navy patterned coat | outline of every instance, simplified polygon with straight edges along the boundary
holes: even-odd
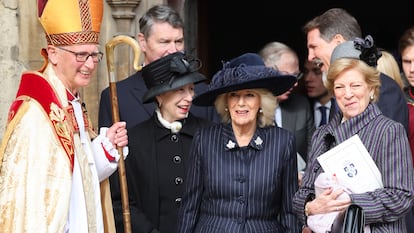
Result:
[[[248,146],[242,147],[238,146],[232,129],[231,124],[221,124],[205,128],[194,136],[191,152],[191,156],[187,173],[187,183],[178,217],[178,233],[285,233],[289,232],[296,233],[300,231],[299,224],[292,210],[292,198],[298,186],[297,179],[297,161],[294,135],[287,130],[277,127],[257,128]]]

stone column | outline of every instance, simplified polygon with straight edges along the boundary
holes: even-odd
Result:
[[[141,0],[105,0],[112,9],[112,17],[114,18],[116,26],[116,32],[114,36],[121,34],[130,36],[135,38],[135,35],[130,35],[130,31],[132,20],[136,17],[135,8],[140,4]],[[130,75],[133,71],[134,72],[132,63],[134,55],[130,46],[128,45],[120,45],[115,48],[115,56],[114,60],[116,64],[115,63],[115,67],[117,67],[116,74],[118,79],[123,79]]]
[[[19,25],[20,26],[19,20],[20,16],[19,13],[24,14],[25,12],[21,10],[19,11],[19,0],[0,0],[0,25],[2,25],[0,28],[0,68],[1,72],[0,85],[1,89],[0,106],[0,141],[1,141],[5,130],[5,126],[7,122],[9,108],[16,95],[22,72],[26,70],[24,63],[19,56],[22,49],[20,46]],[[27,2],[27,5],[31,5],[31,2]]]

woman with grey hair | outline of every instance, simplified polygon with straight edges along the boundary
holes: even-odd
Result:
[[[178,218],[178,233],[215,233],[248,232],[260,233],[269,232],[278,233],[299,232],[300,228],[292,208],[292,198],[298,186],[295,141],[293,134],[285,129],[275,126],[274,115],[276,104],[276,97],[290,88],[296,81],[296,77],[289,75],[283,75],[274,69],[266,67],[258,54],[246,53],[224,64],[224,68],[214,75],[207,91],[194,99],[193,104],[206,106],[214,104],[221,117],[222,123],[202,129],[194,136],[190,152],[191,156],[187,172],[187,181]]]

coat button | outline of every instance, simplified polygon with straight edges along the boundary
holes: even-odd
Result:
[[[175,199],[175,204],[176,202],[177,206],[179,206],[182,200],[182,199],[183,198],[179,197]]]
[[[178,155],[177,155],[173,157],[173,162],[176,164],[180,164],[182,160],[180,156]]]
[[[237,222],[238,224],[242,224],[244,221],[242,217],[238,217],[240,218],[237,218]]]
[[[175,134],[171,135],[170,141],[171,140],[173,142],[178,142],[178,136]]]
[[[175,180],[175,184],[178,185],[182,184],[183,183],[183,179],[180,177],[176,177]]]

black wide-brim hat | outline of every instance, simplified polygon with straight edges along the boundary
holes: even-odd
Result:
[[[195,84],[200,82],[206,80],[206,77],[197,71],[201,66],[201,62],[197,59],[188,57],[182,52],[177,52],[163,57],[143,67],[142,72],[143,78],[148,90],[143,97],[143,103],[148,103],[154,101],[155,97],[166,92],[178,89],[188,84],[193,83]]]
[[[213,105],[217,96],[221,94],[244,89],[256,89],[263,88],[268,90],[275,95],[279,95],[287,91],[297,82],[297,78],[292,75],[283,74],[272,68],[266,67],[262,59],[258,54],[252,53],[246,53],[225,63],[222,70],[218,71],[213,77],[208,87],[207,91],[197,96],[193,100],[193,104],[201,106],[208,106]]]

